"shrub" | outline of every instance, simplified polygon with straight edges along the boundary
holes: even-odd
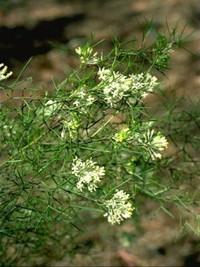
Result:
[[[194,191],[182,190],[180,186],[185,184],[188,179],[189,169],[193,169],[193,176],[190,172],[190,179],[197,175],[198,167],[195,158],[191,156],[185,145],[186,141],[199,148],[199,137],[191,135],[185,125],[185,120],[190,119],[194,126],[199,120],[198,114],[182,112],[176,113],[176,105],[167,101],[162,85],[156,76],[158,72],[164,73],[167,68],[171,52],[182,42],[173,31],[168,37],[158,34],[154,43],[148,45],[144,41],[138,49],[133,39],[124,43],[114,40],[112,50],[107,54],[100,54],[95,51],[97,44],[91,39],[82,47],[78,47],[74,53],[80,57],[80,67],[71,71],[64,81],[55,86],[55,91],[51,94],[47,92],[43,98],[21,98],[22,106],[16,105],[14,97],[10,97],[11,106],[1,105],[0,121],[1,133],[0,141],[1,161],[0,191],[1,203],[1,260],[4,265],[34,263],[34,256],[42,256],[42,250],[47,256],[62,258],[65,252],[70,252],[76,236],[87,221],[83,215],[85,211],[90,211],[96,219],[106,220],[112,224],[119,224],[128,219],[134,221],[139,212],[137,199],[141,196],[158,201],[161,208],[170,214],[166,206],[170,202],[188,209],[190,205],[198,205]],[[146,99],[151,94],[157,94],[168,104],[166,112],[161,119],[148,113]],[[20,84],[18,80],[7,87],[5,81],[12,73],[7,73],[7,68],[1,63],[0,81],[2,79],[1,90],[11,90],[11,95]],[[165,149],[172,143],[176,143],[176,153],[169,156]],[[196,233],[200,230],[192,228]]]

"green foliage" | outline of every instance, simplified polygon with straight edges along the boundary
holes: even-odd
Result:
[[[196,131],[199,126],[199,114],[196,109],[188,111],[177,111],[179,100],[169,101],[156,77],[149,73],[163,72],[167,68],[171,53],[176,46],[173,33],[168,37],[159,34],[154,43],[148,46],[144,40],[140,48],[135,48],[135,39],[121,44],[117,39],[113,43],[113,49],[107,54],[99,54],[93,50],[97,45],[91,40],[82,47],[75,49],[81,60],[81,66],[69,74],[63,82],[55,84],[55,91],[51,94],[47,92],[43,99],[37,95],[34,88],[35,97],[30,98],[20,97],[21,104],[17,106],[14,97],[10,97],[10,106],[0,105],[0,127],[1,131],[0,142],[1,159],[0,168],[0,204],[1,242],[0,257],[4,265],[21,264],[34,262],[45,253],[47,261],[49,255],[55,259],[62,258],[65,252],[74,253],[74,240],[87,222],[84,213],[88,211],[93,221],[103,217],[113,224],[129,218],[134,222],[134,217],[139,214],[137,199],[141,196],[153,199],[159,203],[161,208],[170,214],[166,206],[168,202],[187,208],[191,205],[199,205],[196,191],[188,190],[188,181],[198,175],[199,170],[196,158],[187,147],[199,148],[199,138]],[[162,117],[149,115],[145,100],[149,94],[158,94],[162,99],[163,105]],[[9,90],[12,96],[14,91],[20,88],[19,78],[14,84],[9,85],[1,84],[1,90]],[[168,156],[165,150],[168,144],[175,144],[175,153]],[[191,124],[190,129],[184,125],[187,121]],[[3,71],[4,79],[8,78]],[[186,188],[181,187],[184,183]],[[190,174],[189,169],[193,170]]]

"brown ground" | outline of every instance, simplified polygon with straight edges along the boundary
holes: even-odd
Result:
[[[32,76],[36,86],[41,90],[52,87],[51,77],[59,81],[64,78],[67,73],[69,66],[76,66],[77,62],[70,53],[75,47],[82,44],[84,38],[89,36],[91,32],[95,33],[96,40],[105,39],[104,47],[107,51],[111,46],[111,39],[115,35],[124,40],[130,37],[141,38],[141,33],[145,26],[145,19],[153,19],[154,30],[158,29],[162,32],[166,32],[166,24],[170,29],[176,25],[180,32],[184,29],[184,35],[189,35],[185,47],[193,53],[188,53],[180,49],[172,55],[171,69],[167,73],[167,79],[163,79],[169,96],[174,89],[177,96],[183,95],[195,101],[200,98],[199,83],[200,30],[199,32],[200,5],[198,1],[172,0],[161,1],[157,0],[74,0],[55,0],[35,1],[11,0],[9,8],[0,10],[0,57],[3,62],[8,64],[15,74],[15,78],[29,58],[33,57],[22,77]],[[92,218],[88,224],[88,232],[80,237],[81,248],[73,259],[64,258],[62,262],[55,262],[50,259],[48,265],[59,266],[183,266],[200,266],[200,254],[197,246],[198,238],[190,232],[186,233],[181,231],[181,222],[176,210],[170,207],[175,217],[174,219],[161,211],[152,213],[156,208],[156,203],[148,202],[141,211],[141,222],[128,222],[118,227],[111,227],[105,222],[100,222]],[[152,112],[158,112],[158,99],[152,98],[148,100],[152,105]],[[49,40],[55,44],[62,44],[69,53],[65,53],[51,46]],[[6,94],[0,94],[1,102],[6,98]],[[185,214],[184,220],[190,220],[189,214]]]

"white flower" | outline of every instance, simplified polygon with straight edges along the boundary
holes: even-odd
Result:
[[[107,69],[103,67],[104,68],[100,68],[98,71],[98,75],[100,80],[104,81],[108,79],[112,76],[112,73],[110,69]]]
[[[157,85],[158,85],[157,78],[158,77],[152,76],[148,73],[146,74],[142,73],[137,75],[132,75],[133,82],[134,84],[134,88],[137,88],[141,93],[141,97],[144,98],[148,95],[148,93],[152,92]]]
[[[88,109],[85,108],[91,105],[92,105],[95,100],[95,97],[93,96],[89,93],[87,91],[86,87],[83,87],[77,91],[74,95],[75,98],[76,96],[76,100],[73,103],[73,104],[75,107],[79,107],[80,109],[80,111],[84,112]]]
[[[145,74],[141,73],[142,74],[132,75],[126,76],[117,72],[104,68],[100,68],[98,72],[99,79],[101,80],[101,83],[103,87],[103,93],[105,97],[106,102],[112,106],[114,106],[114,105],[125,97],[143,98],[157,86],[157,79],[156,77],[152,77],[149,73]]]
[[[127,77],[123,75],[118,72],[112,71],[108,69],[102,68],[103,69],[99,69],[98,74],[100,80],[103,81],[103,87],[104,85],[103,92],[104,96],[105,94],[105,98],[106,102],[112,106],[121,100],[126,94],[130,89],[130,87],[128,83],[127,82]]]
[[[164,150],[168,145],[168,141],[167,140],[160,132],[156,133],[155,134],[155,130],[151,129],[153,130],[148,130],[144,133],[142,137],[138,139],[139,143],[149,152],[152,159],[153,160],[159,159],[163,156],[162,155],[160,152]]]
[[[79,55],[81,63],[84,64],[88,65],[92,65],[97,64],[100,60],[97,56],[97,52],[93,53],[93,48],[88,46],[89,47],[84,46],[86,47],[79,47],[75,49],[75,52]]]
[[[97,185],[97,183],[99,183],[101,179],[105,174],[105,170],[104,167],[100,167],[96,165],[96,162],[94,162],[90,159],[89,159],[84,162],[80,159],[76,157],[73,161],[72,166],[72,174],[76,176],[79,179],[76,186],[81,192],[83,189],[83,187],[87,186],[87,187],[90,192],[95,191],[96,191]]]
[[[3,65],[5,64],[1,63],[0,66],[0,81],[4,80],[11,76],[13,73],[12,71],[6,74],[8,67],[6,66]]]
[[[107,217],[109,223],[113,224],[117,223],[119,224],[125,219],[131,218],[134,208],[130,202],[128,201],[129,197],[129,194],[126,193],[122,190],[119,191],[117,190],[113,197],[109,200],[105,201],[106,208],[109,210],[104,214],[104,217]]]

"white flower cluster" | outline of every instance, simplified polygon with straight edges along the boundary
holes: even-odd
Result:
[[[119,191],[117,190],[113,197],[109,200],[105,201],[106,208],[109,210],[104,214],[104,217],[107,217],[109,223],[113,224],[117,223],[119,224],[125,219],[131,218],[134,208],[130,202],[128,201],[129,197],[129,194],[126,193],[122,190]]]
[[[105,175],[105,171],[104,167],[100,167],[94,162],[90,159],[89,159],[84,162],[80,159],[76,157],[73,161],[72,166],[72,174],[76,176],[79,179],[77,185],[76,185],[79,190],[82,191],[83,189],[83,187],[87,186],[88,190],[91,192],[96,191],[97,185],[101,180],[101,178]]]
[[[156,76],[152,76],[148,73],[146,74],[142,73],[135,75],[131,74],[133,75],[126,76],[117,72],[109,70],[111,69],[101,68],[98,72],[99,79],[101,80],[104,86],[103,91],[105,98],[106,102],[112,106],[114,105],[125,97],[134,97],[138,98],[139,95],[140,99],[142,97],[146,97],[147,93],[153,91],[154,88],[158,85]]]
[[[95,101],[95,97],[93,96],[89,93],[87,91],[85,87],[82,87],[81,90],[80,90],[76,93],[75,94],[76,99],[73,103],[74,106],[79,107],[80,107],[80,111],[85,112],[85,107],[89,106]]]
[[[131,88],[134,89],[135,89],[141,92],[141,97],[144,98],[151,92],[153,92],[153,91],[157,85],[158,87],[157,77],[153,76],[148,73],[147,74],[141,73],[137,75],[131,75],[132,78],[133,76],[134,87]]]
[[[93,48],[88,46],[84,46],[86,47],[79,47],[75,49],[75,52],[79,55],[81,63],[87,65],[93,65],[97,64],[100,60],[97,56],[97,52],[93,53]]]
[[[2,63],[0,63],[0,81],[4,80],[10,77],[13,73],[11,70],[8,74],[7,71],[8,67],[6,66]]]
[[[141,138],[138,139],[139,143],[149,152],[152,159],[153,160],[160,159],[162,156],[161,151],[163,151],[168,146],[168,142],[166,138],[159,132],[156,133],[155,130],[151,129],[146,131]]]

